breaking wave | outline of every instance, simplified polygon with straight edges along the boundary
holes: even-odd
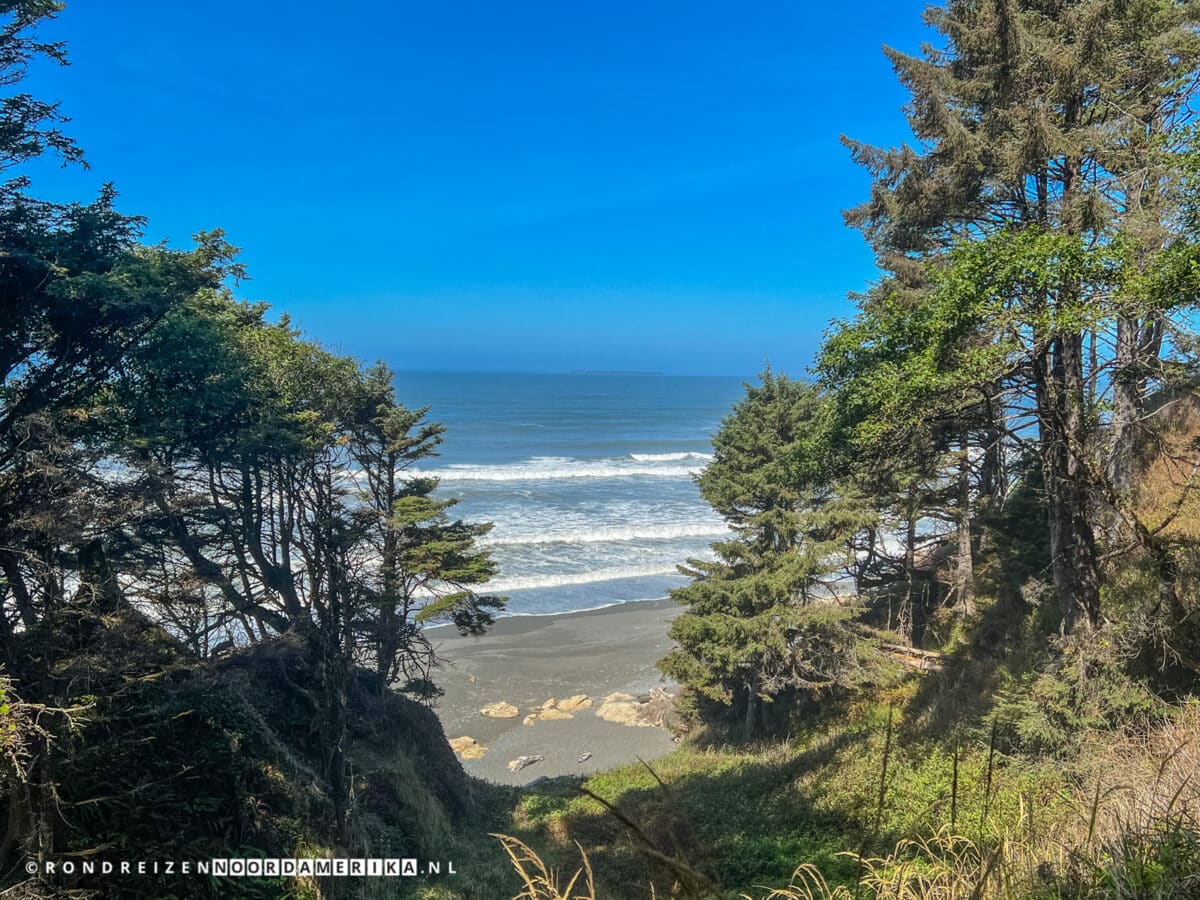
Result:
[[[642,454],[624,458],[605,458],[591,459],[568,457],[534,457],[518,463],[494,465],[453,465],[419,471],[410,470],[410,475],[440,478],[443,482],[472,481],[508,482],[592,478],[624,478],[641,477],[664,478],[684,478],[700,472],[709,457],[703,454]]]
[[[712,460],[712,454],[696,452],[670,452],[672,453],[648,454],[630,453],[630,459],[640,462],[665,462],[691,460],[695,460],[707,462]]]
[[[729,534],[728,528],[721,524],[703,523],[679,523],[677,524],[613,526],[574,531],[546,532],[527,535],[499,535],[484,539],[481,544],[487,546],[543,545],[548,544],[579,544],[621,542],[644,540],[664,540],[699,537],[723,537]]]
[[[503,593],[509,591],[559,587],[571,585],[580,585],[629,578],[652,577],[679,574],[675,566],[647,566],[643,567],[619,566],[574,573],[555,573],[507,578],[500,578],[488,583],[485,589],[490,593]]]

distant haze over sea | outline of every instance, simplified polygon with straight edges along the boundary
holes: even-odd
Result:
[[[709,544],[727,533],[725,525],[700,497],[692,477],[711,459],[710,436],[742,392],[743,379],[721,376],[672,376],[653,373],[583,372],[564,374],[425,373],[402,372],[397,375],[398,395],[407,406],[432,406],[430,417],[448,427],[440,457],[425,461],[420,470],[442,479],[440,493],[461,500],[454,513],[467,520],[495,522],[495,528],[485,541],[501,568],[488,590],[510,596],[509,614],[539,614],[588,609],[620,602],[664,597],[667,589],[685,582],[674,567],[691,557],[710,556]]]

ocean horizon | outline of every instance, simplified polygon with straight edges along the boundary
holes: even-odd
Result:
[[[582,611],[620,603],[664,598],[670,588],[686,583],[676,568],[691,558],[711,557],[710,543],[729,533],[725,523],[701,498],[694,478],[712,458],[711,436],[742,392],[745,379],[732,376],[669,375],[645,372],[508,373],[493,372],[397,372],[398,398],[410,407],[430,407],[429,418],[447,427],[439,455],[422,463],[416,471],[441,479],[437,495],[459,501],[452,515],[469,521],[494,523],[494,530],[481,542],[495,557],[500,573],[483,590],[510,597],[504,615],[537,615]]]

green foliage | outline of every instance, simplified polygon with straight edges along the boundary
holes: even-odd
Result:
[[[63,163],[82,163],[83,155],[79,146],[60,129],[68,120],[56,103],[44,101],[22,92],[9,94],[0,101],[0,174],[48,152],[58,156]],[[23,80],[30,64],[36,61],[46,61],[60,66],[68,63],[63,43],[40,40],[36,28],[45,21],[54,18],[64,5],[56,0],[11,0],[0,5],[0,86],[7,88],[17,85]],[[27,178],[18,176],[0,185],[0,196],[7,202],[28,186]]]
[[[95,697],[96,717],[68,740],[39,725],[29,773],[16,764],[3,774],[9,832],[0,844],[0,865],[9,871],[13,855],[120,848],[163,858],[223,857],[236,850],[277,855],[288,847],[350,845],[356,810],[348,754],[365,728],[354,717],[367,706],[396,740],[380,751],[398,757],[361,786],[390,796],[371,822],[371,839],[412,851],[446,834],[447,811],[464,801],[461,771],[430,712],[388,690],[397,681],[430,700],[436,689],[428,676],[439,661],[421,625],[446,620],[468,634],[482,634],[502,599],[478,594],[496,567],[476,543],[489,527],[454,520],[432,481],[404,471],[434,453],[443,429],[398,403],[387,367],[366,368],[305,338],[284,318],[271,322],[265,305],[238,302],[233,291],[245,273],[221,231],[198,234],[190,251],[140,243],[142,220],[118,213],[110,186],[93,203],[61,205],[30,198],[20,177],[0,185],[0,611],[0,655],[39,704],[71,704],[82,690]],[[0,173],[50,150],[68,162],[81,159],[56,105],[18,93],[0,100]],[[62,45],[38,41],[34,27],[61,8],[51,0],[0,4],[0,85],[14,87],[37,57],[65,63]],[[202,660],[235,651],[236,666],[272,668],[279,682],[261,677],[235,687],[237,667],[213,678]],[[59,828],[61,798],[77,827]],[[417,745],[427,751],[419,764],[400,759]]]
[[[916,57],[888,51],[906,88],[917,149],[850,148],[874,177],[870,201],[850,214],[876,250],[885,276],[825,338],[813,386],[766,371],[723,423],[699,489],[733,529],[711,561],[690,561],[662,671],[685,686],[682,704],[713,721],[738,717],[747,735],[804,724],[794,743],[705,752],[690,746],[663,761],[658,775],[630,768],[591,777],[588,788],[631,809],[656,841],[699,855],[722,883],[784,882],[799,859],[818,863],[835,882],[862,874],[839,850],[886,853],[862,862],[882,891],[967,882],[1020,839],[1034,842],[1033,814],[1054,820],[1073,764],[1093,739],[1142,730],[1166,709],[1160,694],[1195,691],[1195,536],[1145,495],[1188,496],[1169,470],[1196,468],[1195,435],[1146,425],[1191,392],[1198,366],[1188,327],[1200,294],[1193,111],[1200,60],[1196,3],[986,4],[953,1],[928,13],[946,44]],[[221,232],[201,233],[187,252],[140,244],[141,220],[118,213],[111,187],[88,205],[38,202],[19,176],[0,187],[0,651],[34,701],[93,709],[77,730],[51,734],[0,679],[0,743],[10,824],[3,852],[122,850],[172,858],[354,850],[431,856],[462,848],[482,895],[498,896],[486,855],[456,833],[467,811],[492,819],[508,793],[479,807],[430,712],[387,687],[432,700],[437,655],[421,626],[449,620],[464,634],[482,634],[503,599],[480,594],[496,567],[479,543],[489,526],[460,522],[418,468],[442,441],[442,427],[396,400],[391,371],[328,351],[232,292],[243,272]],[[1055,896],[1181,895],[1195,885],[1197,835],[1189,820],[1168,815],[1100,842],[1089,830],[1078,856],[1038,881]],[[585,831],[617,885],[671,880],[642,862],[600,806],[556,781],[520,799],[513,823],[529,831]],[[936,679],[879,686],[878,649],[864,626],[881,600],[902,600],[902,637],[921,641],[914,607],[940,627],[951,595],[957,610]],[[79,162],[57,106],[17,92],[0,101],[0,173],[44,153]],[[0,85],[15,86],[36,58],[65,63],[63,47],[37,39],[36,26],[61,8],[51,0],[0,5]],[[831,592],[852,577],[859,595],[846,605]],[[211,896],[246,888],[213,881],[196,889]],[[264,896],[292,888],[259,882]]]
[[[1200,829],[1187,816],[1171,815],[1153,821],[1147,828],[1129,828],[1094,855],[1081,855],[1072,861],[1066,872],[1056,877],[1055,894],[1080,897],[1123,898],[1129,897],[1182,898],[1193,896],[1200,888]]]
[[[944,455],[949,438],[959,443],[955,592],[970,600],[971,563],[965,550],[976,511],[1005,501],[1005,463],[1036,448],[1041,467],[1052,586],[1062,626],[1096,628],[1101,622],[1102,553],[1122,546],[1143,548],[1160,560],[1160,580],[1171,581],[1162,541],[1129,510],[1132,446],[1146,430],[1146,405],[1155,388],[1171,390],[1191,368],[1185,348],[1196,300],[1194,102],[1200,58],[1196,4],[1154,0],[1142,4],[1054,5],[951,3],[930,10],[927,21],[945,40],[917,55],[886,51],[912,100],[906,111],[918,145],[884,150],[846,141],[874,178],[869,200],[848,214],[876,251],[885,276],[862,298],[858,318],[835,325],[819,357],[822,380],[835,392],[839,422],[857,452],[898,480],[926,482],[916,501],[922,515],[945,515],[944,500],[928,487],[952,477]]]
[[[781,606],[751,618],[717,613],[702,615],[685,612],[675,619],[669,635],[681,646],[666,656],[660,666],[671,676],[703,693],[711,699],[726,704],[733,702],[729,685],[736,685],[746,677],[756,678],[760,693],[771,699],[787,689],[819,692],[848,682],[848,674],[858,667],[858,640],[846,625],[853,613],[840,608],[810,609]],[[752,666],[753,675],[744,674]]]
[[[1074,636],[1063,639],[1053,653],[1044,654],[1042,665],[1025,672],[1013,673],[998,687],[992,718],[1003,746],[1033,756],[1074,756],[1096,732],[1114,732],[1127,727],[1137,727],[1165,713],[1167,707],[1145,678],[1136,677],[1130,673],[1130,655],[1119,629],[1109,628],[1088,636]]]
[[[1104,316],[1102,287],[1113,283],[1115,262],[1102,249],[1086,248],[1079,238],[1034,227],[1001,232],[980,240],[958,244],[928,272],[929,286],[916,303],[887,281],[855,319],[835,324],[822,346],[817,367],[823,382],[837,393],[837,411],[843,427],[851,428],[856,449],[876,455],[885,446],[906,445],[939,421],[959,419],[987,398],[988,386],[999,383],[1007,374],[1028,335],[1092,327]],[[1063,284],[1083,281],[1094,287],[1073,295],[1070,302],[1047,305],[1041,299]]]
[[[286,321],[267,322],[265,305],[239,303],[226,290],[212,287],[177,303],[142,339],[102,395],[101,417],[110,451],[137,477],[138,498],[144,507],[129,533],[137,556],[126,561],[153,602],[168,611],[201,654],[223,636],[237,643],[295,625],[308,630],[314,623],[357,658],[372,658],[382,683],[424,681],[437,661],[419,625],[450,620],[466,633],[482,634],[500,600],[475,591],[495,573],[490,557],[474,544],[489,527],[450,519],[453,502],[433,498],[436,480],[408,475],[405,470],[436,452],[443,428],[396,402],[392,372],[380,364],[368,369],[306,341]],[[303,575],[287,560],[304,559]],[[170,577],[182,568],[191,578]]]
[[[467,809],[475,810],[468,786],[431,711],[395,695],[378,696],[366,672],[360,672],[349,694],[348,748],[354,780],[354,812],[346,839],[335,828],[332,788],[323,775],[323,751],[312,726],[319,683],[302,645],[282,638],[212,665],[200,664],[161,629],[127,611],[100,621],[65,613],[22,637],[22,657],[42,661],[22,668],[22,680],[33,692],[66,704],[90,706],[79,728],[51,743],[49,758],[63,830],[54,853],[96,851],[113,858],[204,859],[229,856],[362,855],[444,858],[455,845]],[[232,881],[188,879],[187,896],[284,896],[291,888],[276,880]],[[148,876],[106,884],[111,896],[166,896],[185,882]]]
[[[832,487],[830,450],[823,425],[828,411],[816,389],[767,370],[740,401],[714,437],[714,460],[698,478],[702,495],[728,520],[737,537],[714,544],[716,562],[692,560],[682,571],[693,578],[691,585],[672,591],[672,598],[689,608],[672,621],[670,635],[677,645],[658,665],[665,674],[716,703],[736,707],[748,737],[758,729],[756,716],[760,702],[802,691],[814,694],[851,683],[861,674],[866,653],[852,626],[853,613],[823,598],[817,582],[848,552],[847,539],[855,520],[839,504]]]
[[[818,861],[834,878],[851,878],[854,865],[838,856],[839,849],[852,839],[852,826],[846,820],[814,812],[797,781],[797,758],[790,749],[775,743],[751,749],[682,749],[652,763],[653,773],[640,763],[585,778],[582,786],[613,803],[670,851],[674,850],[671,834],[693,863],[712,871],[721,885],[729,889],[787,880],[798,859]],[[554,841],[551,836],[568,834],[589,850],[599,883],[615,898],[642,898],[649,895],[648,881],[665,891],[671,882],[666,873],[646,864],[623,827],[590,798],[580,795],[573,784],[565,780],[544,784],[524,794],[508,828],[546,851],[548,862],[567,864],[574,845],[568,840]]]
[[[964,736],[959,744],[928,733],[906,712],[919,686],[912,679],[886,695],[845,703],[831,703],[787,741],[708,749],[686,746],[646,766],[627,766],[587,777],[582,786],[615,805],[666,852],[682,850],[690,864],[708,871],[730,896],[762,896],[768,884],[785,885],[799,864],[812,865],[832,887],[853,885],[864,872],[853,857],[886,852],[904,838],[950,831],[990,853],[994,847],[1023,841],[1071,822],[1075,813],[1066,797],[1072,782],[1061,766],[1040,766],[990,750],[987,741]],[[669,889],[670,877],[638,853],[638,842],[595,801],[579,793],[569,778],[527,789],[505,831],[524,838],[552,865],[570,865],[577,840],[587,850],[602,897],[646,898],[652,881],[660,895]],[[881,801],[880,780],[889,718],[894,719]],[[913,847],[895,857],[896,866],[920,864]]]

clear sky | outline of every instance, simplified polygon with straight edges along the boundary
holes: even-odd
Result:
[[[341,5],[322,2],[73,0],[45,36],[68,40],[74,65],[63,71],[36,70],[30,90],[60,101],[92,166],[88,173],[37,167],[36,189],[58,199],[87,198],[104,180],[116,183],[124,210],[149,216],[147,238],[183,246],[197,229],[224,227],[252,273],[242,293],[290,312],[305,331],[336,349],[405,369],[556,371],[586,368],[750,375],[769,357],[775,366],[800,375],[830,318],[850,311],[845,295],[875,277],[871,256],[859,235],[842,225],[841,210],[862,200],[869,184],[837,141],[841,133],[876,143],[896,144],[909,134],[900,109],[906,99],[880,49],[883,42],[913,51],[929,36],[921,22],[922,0],[861,0],[851,3],[757,2],[486,2],[370,0]]]

